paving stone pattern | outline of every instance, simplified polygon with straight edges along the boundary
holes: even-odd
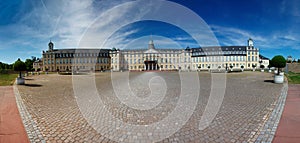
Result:
[[[189,120],[182,128],[172,135],[159,142],[251,142],[268,141],[272,140],[283,106],[286,94],[284,96],[286,85],[271,83],[272,78],[272,74],[256,72],[245,72],[243,73],[237,73],[227,74],[226,91],[220,110],[210,125],[205,130],[199,130],[199,121],[203,113],[209,98],[211,87],[211,75],[208,73],[200,73],[200,94],[198,102],[194,112]],[[74,95],[71,76],[51,74],[53,75],[39,75],[28,77],[26,81],[27,86],[16,86],[15,92],[20,92],[16,96],[21,115],[31,142],[115,142],[97,132],[86,120],[81,113],[78,106]],[[96,86],[98,90],[100,97],[113,116],[125,122],[140,125],[145,125],[157,122],[168,116],[168,114],[175,108],[180,92],[180,79],[178,73],[174,72],[158,72],[157,75],[164,79],[168,88],[163,101],[151,110],[141,110],[133,109],[120,102],[113,92],[110,73],[99,73],[84,76],[95,76]],[[130,85],[133,91],[137,96],[144,97],[151,92],[149,88],[145,88],[144,83],[137,79],[142,79],[144,73],[136,72],[130,72]],[[142,140],[138,140],[141,134],[133,135],[129,133],[121,133],[113,136],[120,136],[120,142],[126,142],[130,135],[137,139],[136,142],[150,142],[146,139]],[[128,73],[124,72],[122,73],[116,73],[116,77]],[[108,128],[105,133],[109,134],[112,131]]]

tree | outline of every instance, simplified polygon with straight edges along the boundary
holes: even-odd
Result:
[[[233,71],[233,65],[230,64],[229,68],[230,66],[230,71]]]
[[[22,78],[22,76],[21,72],[26,70],[26,65],[22,60],[21,62],[20,57],[13,65],[14,72],[15,71],[19,71],[19,78]]]
[[[12,69],[12,65],[10,64],[0,62],[0,69],[6,69],[4,70],[8,69]]]
[[[33,69],[33,63],[34,63],[33,59],[26,59],[25,62],[27,72],[28,71],[32,71]]]
[[[284,57],[280,55],[276,55],[278,56],[274,56],[271,61],[272,66],[276,67],[277,69],[278,67],[278,73],[276,74],[280,75],[279,74],[280,69],[285,67],[286,65],[286,61]]]
[[[1,61],[0,64],[0,69],[4,69],[4,65]]]
[[[253,71],[255,71],[256,65],[254,64],[252,64]]]
[[[241,70],[243,73],[244,69],[244,65],[241,65]]]

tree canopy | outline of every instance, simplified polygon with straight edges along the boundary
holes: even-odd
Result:
[[[0,70],[3,69],[3,70],[6,69],[12,69],[14,67],[10,64],[0,62]]]
[[[276,55],[278,56],[274,56],[271,61],[271,65],[274,67],[279,68],[284,68],[286,65],[286,61],[284,57],[280,55]]]
[[[21,62],[20,57],[13,65],[14,72],[15,71],[21,71],[19,72],[24,71],[26,70],[26,65],[22,60]]]
[[[32,59],[27,59],[25,60],[26,70],[28,71],[32,71],[33,69],[33,64],[36,59],[35,57],[32,57]]]

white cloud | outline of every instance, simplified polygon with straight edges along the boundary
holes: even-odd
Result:
[[[225,27],[214,25],[211,26],[216,35],[221,35],[224,37],[226,37],[220,42],[225,43],[231,45],[245,45],[247,40],[250,38],[251,38],[258,42],[262,42],[262,43],[267,41],[268,40],[264,37],[256,34],[254,34],[245,30],[243,30],[235,28],[229,27]]]
[[[244,30],[235,28],[218,26],[216,25],[212,25],[213,30],[218,37],[222,37],[218,40],[220,41],[222,45],[229,45],[227,46],[234,45],[246,45],[247,43],[248,38],[252,38],[256,47],[266,49],[278,49],[285,48],[300,49],[300,43],[298,39],[300,38],[299,34],[295,33],[296,32],[280,31],[275,31],[272,33],[268,33],[264,35],[261,35]]]
[[[112,2],[108,0],[104,0],[96,2],[92,0],[85,0],[59,1],[61,0],[45,1],[41,0],[40,3],[33,3],[32,6],[26,8],[31,9],[26,13],[22,13],[22,18],[14,24],[9,25],[5,26],[1,26],[0,34],[12,36],[6,39],[10,41],[5,41],[7,47],[25,46],[21,44],[29,41],[32,43],[32,47],[36,48],[40,50],[47,48],[47,41],[51,40],[55,43],[55,47],[60,48],[76,47],[80,41],[82,36],[87,28],[89,28],[96,18],[100,16],[103,21],[100,23],[98,23],[99,29],[98,33],[95,38],[99,37],[97,40],[102,42],[101,35],[107,26],[112,26],[112,20],[120,18],[125,17],[122,13],[126,13],[126,9],[122,9],[123,11],[116,11],[114,15],[110,15],[104,14],[107,10],[125,1]],[[2,37],[0,43],[4,44]]]
[[[129,4],[127,0],[117,1],[104,0],[100,1],[86,0],[76,0],[68,1],[54,0],[50,1],[40,0],[40,2],[32,3],[32,7],[28,7],[29,11],[27,13],[23,13],[21,19],[13,25],[9,25],[5,32],[15,36],[15,38],[10,38],[8,42],[6,40],[6,47],[15,47],[19,46],[23,43],[31,42],[30,46],[40,51],[47,49],[47,44],[50,39],[54,42],[56,48],[75,48],[78,46],[87,47],[104,46],[102,45],[111,34],[123,26],[123,24],[133,20],[139,20],[144,16],[160,9],[160,5],[159,1],[155,3],[146,1],[137,1]],[[132,31],[114,34],[119,36],[113,38],[106,46],[111,46],[120,47],[131,39],[127,39],[127,36],[137,31]],[[192,43],[186,42],[191,38],[187,37],[177,37],[172,40],[180,41],[189,46]],[[175,19],[169,16],[173,14],[169,14],[167,9],[165,13],[160,13],[161,18],[167,17]],[[205,34],[193,34],[205,39]],[[181,15],[189,20],[189,18],[182,13]],[[193,27],[187,23],[188,27]],[[170,6],[165,8],[174,8]],[[205,42],[210,40],[203,40]],[[121,7],[120,4],[124,4]],[[0,44],[4,44],[1,41]]]

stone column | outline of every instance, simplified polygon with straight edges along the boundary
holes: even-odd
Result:
[[[152,70],[154,70],[154,67],[152,62],[151,67],[152,65]]]

